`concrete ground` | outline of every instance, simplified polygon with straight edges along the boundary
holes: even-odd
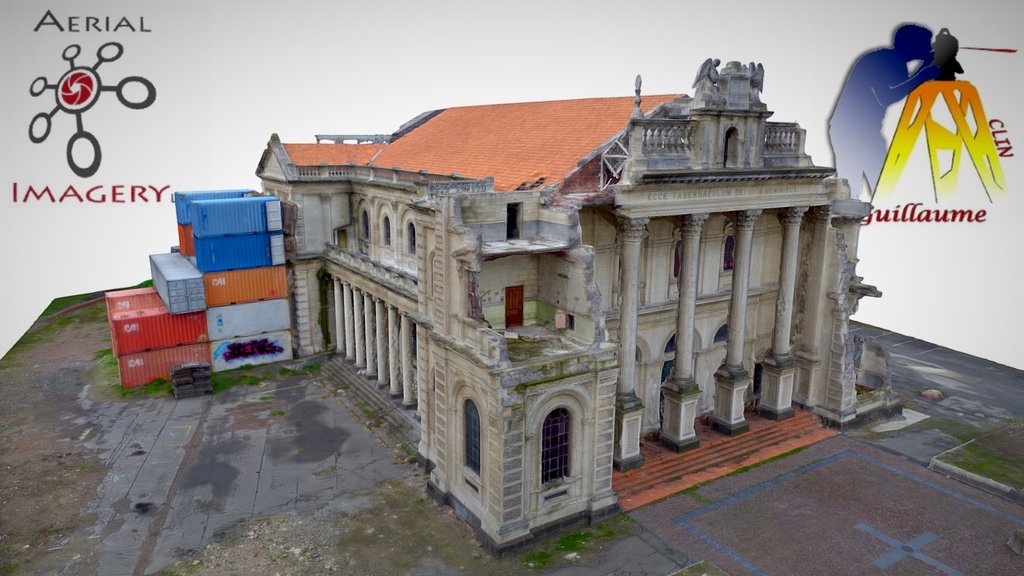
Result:
[[[402,477],[405,469],[349,413],[346,406],[315,380],[298,376],[263,386],[238,386],[217,395],[179,400],[162,397],[131,404],[98,404],[93,425],[102,430],[94,444],[111,467],[94,508],[99,517],[95,533],[104,547],[98,562],[98,573],[113,576],[145,572],[166,566],[187,552],[199,549],[241,521],[272,514],[354,509],[368,504],[360,493],[385,481]]]

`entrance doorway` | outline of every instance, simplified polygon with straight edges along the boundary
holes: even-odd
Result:
[[[508,328],[523,326],[524,290],[524,286],[520,285],[518,286],[505,287],[505,327]]]

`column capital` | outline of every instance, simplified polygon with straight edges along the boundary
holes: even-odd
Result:
[[[709,213],[696,213],[694,214],[688,214],[677,217],[683,236],[692,235],[700,236],[703,225],[709,217]]]
[[[828,224],[831,215],[830,206],[815,206],[809,209],[809,217],[814,224]]]
[[[650,218],[637,218],[618,216],[618,230],[626,239],[641,239],[646,230],[646,227],[649,222]]]
[[[782,224],[787,227],[799,226],[802,221],[804,214],[808,211],[808,207],[789,207],[778,211],[777,215]]]
[[[753,210],[745,210],[733,212],[732,215],[734,226],[737,231],[744,230],[752,230],[755,222],[760,215],[762,211],[758,209]]]

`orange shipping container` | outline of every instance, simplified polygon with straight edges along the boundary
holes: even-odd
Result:
[[[178,229],[179,251],[184,256],[195,256],[195,249],[193,233],[191,224],[183,225],[178,223],[177,227]]]
[[[281,298],[287,297],[287,281],[285,266],[275,266],[209,273],[203,275],[207,307],[223,306],[240,303]]]
[[[207,326],[205,312],[198,312],[182,314],[170,314],[162,303],[158,307],[142,310],[114,313],[110,320],[113,353],[117,355],[208,341]]]
[[[154,287],[114,291],[105,293],[105,298],[107,310],[108,323],[114,313],[120,313],[159,307],[163,306],[163,302]]]
[[[158,378],[169,380],[171,371],[175,366],[189,362],[200,362],[211,363],[210,348],[209,343],[173,347],[122,355],[118,357],[118,363],[122,387],[142,386]]]

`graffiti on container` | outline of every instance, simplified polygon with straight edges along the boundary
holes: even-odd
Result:
[[[232,342],[227,344],[222,349],[222,356],[225,361],[230,362],[235,360],[253,358],[253,357],[275,355],[280,354],[284,352],[284,348],[276,342],[265,338],[239,342]]]

